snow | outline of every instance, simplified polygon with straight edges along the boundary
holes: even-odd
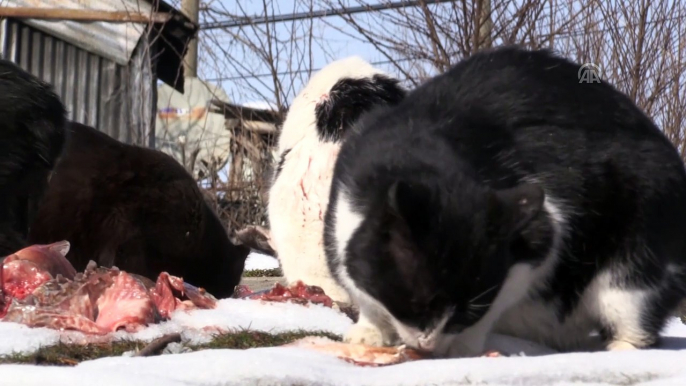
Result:
[[[665,339],[660,349],[635,351],[537,355],[536,346],[519,346],[530,356],[515,356],[507,358],[480,358],[445,360],[425,360],[378,368],[358,367],[329,355],[311,351],[304,348],[282,347],[242,350],[209,350],[144,358],[121,356],[84,362],[74,367],[48,367],[24,365],[0,365],[0,385],[56,385],[83,386],[138,385],[290,385],[294,384],[313,385],[458,385],[477,384],[500,385],[624,385],[661,386],[686,384],[686,327],[677,319],[673,319],[664,333]],[[222,299],[217,310],[202,310],[175,313],[170,321],[131,335],[136,338],[152,339],[170,331],[184,331],[187,337],[202,339],[201,328],[214,325],[227,329],[240,328],[276,332],[300,329],[309,330],[326,330],[342,335],[352,322],[337,311],[316,305],[306,307],[294,304],[269,303],[253,300]],[[0,323],[0,353],[7,353],[21,345],[25,350],[41,341],[46,344],[54,344],[59,338],[57,332],[45,329],[31,329],[11,323]],[[500,346],[521,344],[515,339],[497,341]]]
[[[312,304],[305,306],[289,303],[269,303],[256,300],[238,299],[220,299],[216,309],[208,310],[178,311],[173,314],[171,320],[148,327],[138,332],[132,333],[121,331],[111,334],[113,339],[134,339],[148,342],[169,333],[181,333],[184,340],[192,344],[197,344],[209,341],[214,333],[242,330],[246,329],[271,333],[277,333],[300,330],[305,331],[326,331],[342,336],[352,323],[344,314],[327,307]],[[78,332],[60,333],[58,331],[46,328],[32,328],[16,323],[0,322],[0,355],[15,353],[28,353],[37,350],[40,346],[53,345],[59,342],[70,343],[78,343],[86,340],[86,336]]]
[[[244,107],[267,110],[274,110],[274,111],[278,110],[273,103],[266,101],[251,101],[243,104]]]
[[[21,324],[0,322],[0,335],[3,339],[0,339],[0,355],[8,355],[14,352],[19,353],[31,352],[37,350],[40,346],[53,345],[59,342],[60,338],[59,332],[51,329],[43,328],[31,328]]]
[[[268,270],[272,269],[279,268],[279,261],[275,258],[271,256],[257,252],[253,251],[248,256],[245,263],[244,271],[261,270]]]
[[[534,357],[480,358],[453,360],[429,360],[412,362],[388,367],[372,368],[357,367],[334,357],[298,348],[264,348],[245,350],[209,350],[191,353],[143,358],[122,357],[108,358],[85,362],[73,368],[59,368],[11,365],[1,366],[0,385],[83,385],[91,386],[95,380],[99,386],[120,385],[242,385],[246,384],[283,385],[297,384],[314,385],[420,385],[437,384],[448,385],[477,384],[500,385],[630,385],[653,386],[684,385],[686,380],[686,328],[675,319],[664,335],[670,336],[662,350],[561,354]]]
[[[97,369],[106,374],[121,368],[146,376],[160,373],[159,368],[166,368],[163,385],[168,380],[188,385],[199,384],[218,384],[223,380],[233,382],[227,384],[275,384],[362,385],[489,384],[549,385],[570,383],[585,384],[646,384],[659,385],[676,384],[677,378],[686,382],[686,371],[683,365],[686,356],[685,352],[654,351],[650,353],[650,360],[646,360],[646,352],[633,352],[555,355],[533,358],[482,358],[455,360],[440,360],[412,362],[390,367],[374,368],[360,368],[326,355],[293,348],[263,348],[243,351],[233,350],[220,350],[181,354],[185,369],[169,365],[173,356],[162,356],[141,361],[130,358],[111,358],[94,361],[80,365],[82,369],[92,370]]]
[[[272,303],[243,299],[223,299],[218,302],[218,308],[211,310],[194,310],[189,313],[183,312],[176,312],[170,321],[153,326],[136,333],[128,334],[123,332],[117,333],[122,337],[129,337],[142,340],[151,340],[169,333],[180,332],[190,339],[192,343],[199,343],[209,340],[214,327],[227,331],[246,329],[274,333],[278,333],[297,330],[312,331],[327,331],[342,336],[352,324],[352,321],[343,314],[330,308],[312,304],[305,306],[289,303]],[[212,328],[208,331],[203,331],[202,328]]]

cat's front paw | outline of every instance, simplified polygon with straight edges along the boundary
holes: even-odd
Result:
[[[359,323],[353,325],[348,331],[344,339],[345,343],[358,344],[362,344],[379,347],[384,346],[384,341],[382,332],[376,327],[368,323],[360,324]]]
[[[442,358],[456,358],[475,357],[483,355],[485,351],[485,339],[480,336],[474,336],[464,332],[457,334],[444,334],[438,338],[435,348],[433,353],[435,357]]]
[[[607,345],[607,350],[610,351],[624,351],[637,350],[638,348],[634,345],[628,342],[616,340],[611,342]]]

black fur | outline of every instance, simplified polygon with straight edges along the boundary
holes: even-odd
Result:
[[[399,86],[399,80],[377,74],[370,78],[355,79],[351,78],[344,78],[338,81],[331,89],[328,94],[328,98],[315,106],[318,136],[322,142],[340,142],[344,134],[344,128],[350,127],[359,117],[371,107],[379,105],[394,105],[404,98],[406,92]]]
[[[116,266],[120,269],[155,279],[162,270],[181,277],[191,284],[202,287],[217,297],[229,297],[240,280],[249,248],[232,244],[224,227],[207,203],[193,178],[177,161],[165,154],[155,150],[124,144],[93,128],[72,122],[69,128],[71,136],[62,159],[58,164],[29,235],[29,241],[33,243],[47,243],[67,239],[72,245],[67,257],[78,270],[82,270],[91,259],[104,266]]]
[[[62,103],[51,87],[8,60],[0,60],[0,256],[5,256],[26,246],[26,239],[31,221],[35,213],[36,206],[47,186],[48,177],[61,153],[65,142],[65,132],[66,112]]]
[[[279,161],[277,165],[277,167],[274,173],[274,177],[273,177],[272,181],[275,181],[278,177],[279,175],[282,171],[284,165],[285,159],[291,150],[292,149],[286,149],[280,156]]]
[[[487,308],[476,309],[470,300],[483,293],[475,303],[491,304],[510,267],[517,262],[542,263],[553,247],[555,229],[551,215],[544,207],[544,197],[557,204],[566,223],[561,231],[560,263],[531,295],[555,312],[561,324],[579,305],[581,295],[601,272],[610,272],[612,286],[623,289],[647,289],[650,298],[640,312],[640,323],[645,335],[629,343],[641,348],[655,343],[667,317],[686,293],[686,172],[677,150],[647,116],[627,97],[607,83],[579,83],[579,65],[544,51],[528,51],[511,46],[478,53],[412,91],[399,105],[361,117],[358,130],[344,142],[336,167],[325,224],[325,239],[330,267],[337,273],[335,227],[338,194],[344,189],[364,220],[346,246],[347,270],[357,286],[378,300],[402,323],[427,330],[449,305],[456,306],[453,323],[471,325],[481,318]],[[613,340],[622,320],[602,320],[591,314],[589,322]],[[555,341],[541,342],[555,346]]]

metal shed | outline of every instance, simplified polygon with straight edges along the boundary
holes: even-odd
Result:
[[[9,6],[36,6],[48,8],[97,9],[120,11],[133,9],[145,12],[162,12],[172,14],[168,22],[144,24],[103,22],[51,21],[32,19],[0,19],[0,56],[16,63],[28,71],[53,85],[67,108],[70,119],[92,126],[116,139],[126,143],[154,147],[155,120],[157,105],[157,81],[161,80],[183,93],[183,56],[188,43],[197,31],[197,26],[177,10],[162,2],[151,3],[147,0],[91,0],[85,5],[81,0],[40,0],[37,5],[37,0],[9,0]]]

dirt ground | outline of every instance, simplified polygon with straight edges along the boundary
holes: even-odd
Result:
[[[242,285],[246,285],[254,292],[272,288],[274,284],[278,282],[283,285],[287,285],[284,277],[243,277],[240,283]]]

